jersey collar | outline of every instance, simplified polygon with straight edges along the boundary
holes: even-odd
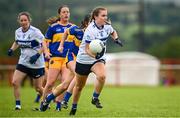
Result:
[[[104,28],[104,25],[100,26],[97,25],[94,19],[94,25],[100,30]]]

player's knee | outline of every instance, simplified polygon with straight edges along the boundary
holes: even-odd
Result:
[[[98,81],[101,81],[99,82],[104,83],[106,78],[107,77],[103,74],[101,75],[97,75]]]
[[[64,90],[68,90],[67,89],[69,85],[68,83],[63,83],[62,85],[62,89]]]
[[[13,88],[14,87],[16,88],[19,87],[20,84],[16,81],[12,81]]]
[[[46,88],[51,89],[53,88],[54,84],[52,81],[51,83],[48,83],[46,84]]]
[[[42,91],[42,87],[38,86],[35,87],[36,92],[41,93],[42,93],[43,89]]]
[[[78,91],[82,91],[83,87],[84,86],[75,86]]]

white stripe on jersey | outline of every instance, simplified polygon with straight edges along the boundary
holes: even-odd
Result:
[[[30,57],[36,54],[41,47],[42,46],[31,47],[29,42],[32,42],[34,40],[38,41],[39,43],[43,43],[42,42],[44,38],[44,37],[40,30],[32,26],[29,26],[31,27],[27,30],[29,31],[24,32],[22,31],[22,27],[18,28],[15,32],[15,40],[18,44],[19,41],[19,45],[21,45],[22,45],[22,47],[20,46],[21,49],[21,52],[18,64],[21,64],[29,68],[43,68],[44,66],[44,59],[43,54],[40,55],[42,56],[40,56],[35,64],[31,64],[29,63]]]
[[[79,50],[76,61],[83,64],[92,64],[96,61],[97,61],[96,59],[90,56],[86,53],[85,48],[86,44],[91,42],[92,40],[96,40],[98,39],[104,42],[106,48],[106,43],[109,36],[114,30],[111,25],[104,25],[104,26],[102,29],[98,29],[94,21],[93,22],[92,21],[86,29],[83,37],[83,38],[82,42],[79,48]],[[100,58],[106,60],[106,56],[104,54],[104,56]]]

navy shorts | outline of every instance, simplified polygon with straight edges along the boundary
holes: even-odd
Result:
[[[36,79],[44,75],[45,71],[44,68],[39,68],[35,69],[29,68],[21,64],[17,64],[16,69],[27,74],[28,76],[34,79]]]
[[[80,75],[88,76],[91,72],[91,69],[94,64],[98,62],[101,62],[105,64],[105,60],[102,59],[100,60],[95,61],[93,64],[84,64],[76,62],[75,72]]]

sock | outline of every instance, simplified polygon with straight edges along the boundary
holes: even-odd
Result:
[[[35,100],[35,102],[39,102],[39,101],[41,97],[40,93],[39,95],[38,93],[37,96]]]
[[[98,98],[100,94],[99,94],[94,91],[93,95],[93,99],[98,99]]]
[[[73,93],[67,92],[66,92],[64,97],[64,101],[67,102],[68,102],[72,94]]]
[[[15,103],[16,101],[16,105],[21,105],[20,100],[16,100]]]
[[[56,109],[61,109],[61,102],[57,101],[56,104]]]
[[[52,100],[56,98],[56,96],[52,93],[46,97],[46,102],[50,103],[51,101]]]
[[[72,104],[72,109],[77,109],[77,104]]]

